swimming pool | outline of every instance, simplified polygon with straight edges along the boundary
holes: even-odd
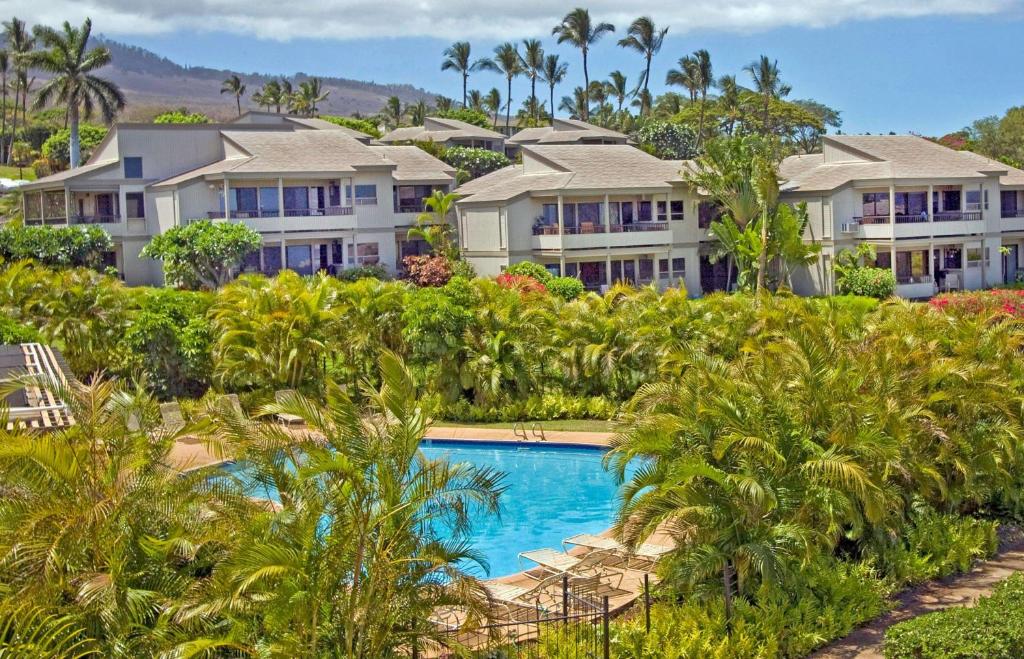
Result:
[[[610,527],[619,503],[619,489],[612,474],[605,470],[602,463],[604,450],[576,446],[432,440],[423,442],[421,449],[427,457],[435,459],[443,456],[454,462],[468,462],[481,467],[492,467],[507,474],[504,483],[508,487],[501,497],[501,517],[487,517],[473,524],[473,547],[487,557],[490,567],[490,576],[502,576],[522,570],[518,557],[519,552],[548,547],[559,549],[564,538],[579,533],[598,533]],[[235,464],[226,469],[237,474],[244,469]],[[470,570],[479,576],[488,576],[474,565]],[[269,496],[276,498],[276,491]]]

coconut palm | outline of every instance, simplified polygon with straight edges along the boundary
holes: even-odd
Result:
[[[718,99],[725,118],[724,127],[727,135],[732,135],[736,125],[742,118],[742,112],[741,95],[744,90],[737,82],[736,77],[732,75],[724,75],[717,81],[716,85],[721,92]]]
[[[650,17],[642,16],[633,21],[627,31],[627,36],[618,42],[619,46],[630,49],[644,56],[645,62],[645,67],[637,88],[645,93],[641,97],[640,115],[645,117],[651,111],[649,87],[650,73],[653,57],[660,52],[665,37],[669,29],[668,27],[658,30]],[[645,106],[643,99],[648,99]]]
[[[434,97],[434,109],[439,112],[448,112],[454,109],[456,105],[454,99],[441,95],[439,95]]]
[[[510,42],[506,42],[494,48],[494,57],[483,68],[500,73],[506,77],[507,85],[507,96],[505,100],[506,116],[506,127],[509,123],[512,103],[512,82],[514,78],[524,73],[523,62],[516,45]]]
[[[590,83],[588,69],[588,51],[604,34],[614,32],[614,27],[611,23],[602,22],[594,25],[588,10],[583,8],[576,8],[564,16],[560,24],[552,29],[552,34],[558,37],[557,44],[568,43],[581,50],[583,65],[585,102],[582,108],[583,114],[582,119],[586,122],[589,118],[589,91]]]
[[[238,551],[212,570],[209,590],[178,614],[189,622],[223,610],[248,622],[267,653],[277,656],[313,656],[380,657],[401,655],[415,643],[437,640],[441,630],[428,622],[438,608],[460,607],[472,621],[481,619],[486,598],[478,582],[465,571],[468,564],[484,561],[470,546],[471,522],[497,512],[503,474],[490,468],[427,458],[418,449],[430,421],[416,399],[416,389],[409,371],[397,356],[386,352],[379,361],[380,388],[364,387],[365,408],[336,386],[327,387],[324,404],[295,394],[260,410],[265,414],[288,413],[303,419],[311,432],[299,438],[271,421],[248,421],[227,413],[214,418],[213,430],[239,449],[240,456],[249,467],[254,496],[261,496],[271,484],[279,494],[280,507],[251,525]]]
[[[402,105],[401,100],[396,96],[390,96],[381,112],[382,118],[386,126],[392,129],[396,128],[401,124],[402,118],[406,112]]]
[[[328,98],[330,91],[322,91],[322,80],[318,77],[300,82],[298,90],[294,93],[294,109],[300,114],[307,116],[316,116],[319,111],[318,104],[322,102]]]
[[[550,54],[545,57],[542,72],[542,76],[549,86],[549,96],[551,112],[552,126],[553,124],[555,106],[554,101],[555,87],[563,81],[567,74],[568,68],[567,63],[560,62],[558,54]]]
[[[14,110],[11,127],[11,144],[16,139],[17,133],[19,103],[25,108],[26,101],[21,101],[23,97],[27,99],[28,57],[36,44],[24,21],[14,17],[9,21],[3,21],[3,36],[13,69],[14,83],[13,95],[14,99]],[[7,152],[7,164],[12,164],[10,147]]]
[[[762,99],[762,124],[764,133],[771,132],[770,121],[770,109],[772,101],[790,95],[791,87],[782,81],[777,61],[770,60],[767,56],[762,55],[758,60],[744,67],[744,71],[750,75],[753,83],[753,89]]]
[[[503,106],[500,91],[496,88],[492,88],[483,99],[482,106],[493,115],[493,127],[497,129],[498,116]]]
[[[2,96],[2,100],[0,100],[0,162],[7,162],[6,154],[8,149],[7,130],[7,114],[8,82],[7,78],[10,68],[10,59],[9,52],[5,49],[0,49],[0,96]]]
[[[531,86],[531,106],[534,112],[532,118],[535,125],[539,122],[539,115],[537,111],[538,106],[536,92],[536,84],[538,77],[542,76],[544,67],[545,59],[544,51],[541,42],[536,39],[525,39],[523,42],[524,50],[522,56],[522,67],[525,73],[530,80]]]
[[[462,103],[465,108],[468,100],[467,95],[468,78],[471,73],[479,70],[488,68],[488,58],[481,58],[471,62],[471,46],[469,42],[461,41],[454,43],[443,51],[444,59],[441,66],[442,71],[452,70],[460,74],[462,78],[462,88],[463,92]]]
[[[237,74],[233,74],[222,82],[220,93],[223,94],[227,93],[233,95],[236,100],[236,107],[238,116],[241,116],[240,98],[246,93],[246,86]]]
[[[281,107],[286,101],[280,82],[277,80],[271,80],[266,82],[263,86],[257,93],[253,94],[253,99],[258,105],[266,107],[269,112],[272,107],[279,114],[281,110]]]
[[[428,109],[425,101],[421,100],[416,103],[406,106],[406,112],[411,124],[420,126],[423,125],[428,112]]]
[[[124,108],[125,102],[123,94],[115,84],[94,74],[96,70],[110,63],[112,57],[108,48],[100,46],[87,50],[91,29],[91,21],[87,18],[80,28],[74,28],[66,21],[61,31],[43,26],[36,26],[33,33],[43,49],[25,56],[26,66],[41,69],[51,76],[36,92],[34,107],[41,108],[52,101],[66,106],[70,133],[70,165],[73,169],[80,164],[81,154],[79,135],[79,118],[90,118],[97,106],[105,122],[111,122],[118,111]]]
[[[703,48],[694,52],[693,57],[694,75],[697,80],[700,103],[700,110],[696,147],[699,150],[703,140],[707,98],[708,90],[716,84],[713,74],[711,61],[709,52]]]
[[[678,59],[678,68],[669,70],[666,75],[666,84],[686,88],[690,103],[695,102],[698,96],[701,83],[696,61],[693,56],[688,55]]]
[[[483,97],[480,91],[475,89],[468,92],[468,107],[473,110],[482,111],[483,109]]]
[[[626,75],[617,70],[609,73],[609,80],[605,86],[608,95],[615,98],[617,103],[616,112],[621,114],[625,100],[628,94],[627,80]]]
[[[572,118],[577,119],[581,119],[589,113],[586,112],[587,94],[586,90],[581,87],[576,87],[573,92],[573,96],[563,96],[559,105],[559,109],[565,112]]]

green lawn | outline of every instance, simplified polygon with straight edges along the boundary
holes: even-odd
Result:
[[[4,178],[17,179],[22,178],[28,180],[35,180],[35,173],[31,167],[26,167],[22,168],[21,176],[19,176],[19,167],[5,166],[0,165],[0,178]]]
[[[528,433],[536,422],[546,431],[574,431],[597,432],[609,432],[613,430],[611,421],[583,419],[584,420],[558,420],[534,422],[529,421],[524,422]],[[472,427],[492,429],[512,429],[516,423],[510,422],[496,422],[482,423],[438,421],[432,425],[439,427]]]

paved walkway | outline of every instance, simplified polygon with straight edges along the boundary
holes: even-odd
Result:
[[[527,429],[527,440],[510,429],[498,429],[467,426],[436,426],[429,429],[425,435],[426,439],[444,439],[464,441],[484,441],[541,442],[540,434],[534,435],[531,430]],[[608,447],[614,433],[598,432],[562,431],[545,430],[543,436],[545,442],[552,443],[557,443]]]
[[[881,659],[883,655],[884,633],[890,626],[923,614],[956,606],[973,606],[980,596],[990,594],[995,585],[1016,572],[1024,571],[1024,536],[1017,533],[1005,541],[997,555],[966,573],[930,582],[909,590],[899,596],[895,608],[847,636],[831,644],[811,655],[812,659]]]

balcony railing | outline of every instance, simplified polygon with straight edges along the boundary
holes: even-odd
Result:
[[[934,222],[951,221],[959,221],[982,220],[982,211],[945,211],[933,213]],[[864,225],[882,225],[890,223],[890,215],[870,215],[861,217],[854,217],[851,221]],[[897,214],[894,221],[898,224],[925,223],[929,221],[928,216],[924,214]]]
[[[71,222],[74,224],[114,224],[122,222],[120,216],[109,214],[99,214],[95,215],[73,215]],[[132,219],[145,219],[143,218],[129,218]]]
[[[669,222],[640,222],[629,224],[611,224],[608,232],[612,233],[658,231],[665,231],[669,229]],[[602,224],[581,223],[577,226],[564,226],[564,235],[606,234],[606,227]],[[555,225],[538,225],[533,228],[533,235],[559,235],[559,227]]]
[[[1024,208],[1019,209],[1003,209],[1001,212],[1001,218],[1024,218]]]
[[[965,221],[982,220],[982,211],[942,211],[944,212],[934,213],[934,222],[951,221]]]
[[[247,210],[231,210],[230,219],[250,219],[286,217],[343,216],[354,214],[354,208],[350,206],[330,206],[322,208],[312,208],[284,209],[283,213],[275,209]],[[210,219],[225,219],[225,211],[209,211],[206,216]]]

